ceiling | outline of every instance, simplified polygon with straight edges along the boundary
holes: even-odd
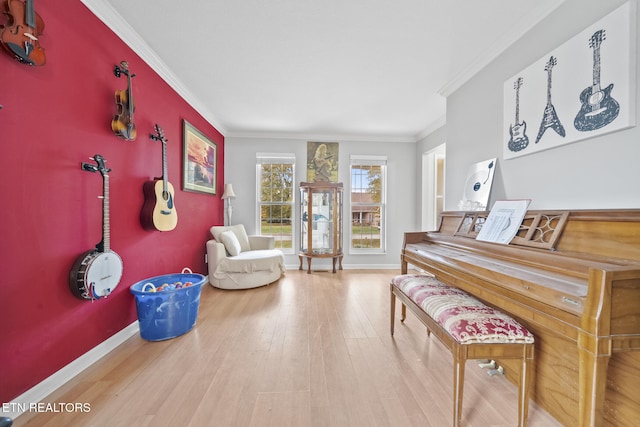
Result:
[[[444,123],[446,97],[513,42],[561,4],[565,0],[266,0],[81,0],[225,136],[260,136],[401,141],[414,141]]]

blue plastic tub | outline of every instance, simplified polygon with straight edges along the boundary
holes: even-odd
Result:
[[[140,334],[143,339],[150,341],[157,341],[169,339],[185,334],[193,328],[196,323],[202,286],[206,282],[206,277],[200,274],[190,273],[180,273],[158,276],[142,280],[130,286],[130,291],[135,297],[139,324]],[[172,284],[176,282],[192,282],[191,286],[173,290],[166,290],[159,292],[151,292],[150,289],[158,288],[165,283]]]

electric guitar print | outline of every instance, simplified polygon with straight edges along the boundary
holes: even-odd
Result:
[[[601,61],[600,56],[600,47],[605,38],[605,30],[598,30],[590,38],[589,45],[593,50],[593,85],[588,87],[581,92],[580,99],[582,105],[580,110],[575,118],[574,123],[575,128],[579,131],[591,131],[602,128],[612,122],[618,115],[620,106],[618,102],[610,96],[613,87],[613,83],[609,84],[605,89],[601,89],[600,82]]]
[[[161,141],[162,145],[163,174],[161,178],[157,178],[151,181],[145,182],[143,186],[144,202],[140,215],[141,223],[144,229],[150,230],[167,231],[171,231],[176,227],[178,218],[174,198],[174,189],[172,184],[168,180],[166,149],[167,140],[160,126],[155,124],[156,135],[150,134],[151,139],[157,141]]]
[[[556,112],[556,110],[551,101],[552,75],[552,70],[555,65],[557,65],[557,59],[552,55],[544,68],[548,75],[547,84],[547,103],[544,112],[539,131],[535,141],[536,145],[538,143],[547,129],[552,128],[559,136],[565,137],[566,133],[564,127],[560,121]]]
[[[516,98],[515,121],[514,125],[510,125],[509,131],[510,135],[510,139],[508,143],[508,147],[510,151],[517,152],[522,150],[528,146],[529,141],[526,132],[526,123],[524,120],[520,123],[519,116],[519,90],[523,83],[523,78],[519,77],[514,83],[514,88],[516,92]]]

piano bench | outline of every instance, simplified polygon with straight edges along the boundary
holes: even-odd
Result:
[[[391,300],[390,324],[392,337],[394,332],[396,298],[402,302],[401,322],[405,320],[407,306],[426,327],[429,336],[432,332],[452,354],[454,363],[453,370],[453,392],[454,396],[453,415],[453,426],[459,426],[462,418],[462,408],[465,364],[467,359],[520,359],[522,364],[519,378],[518,425],[523,427],[527,423],[532,364],[534,349],[534,337],[529,331],[509,316],[484,304],[472,296],[461,290],[443,283],[433,276],[404,274],[394,277],[390,282]]]

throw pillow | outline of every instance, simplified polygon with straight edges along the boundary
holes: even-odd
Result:
[[[224,245],[226,250],[231,256],[235,256],[239,255],[241,251],[241,247],[240,243],[234,232],[229,230],[221,233],[219,237],[220,237],[220,242]]]

